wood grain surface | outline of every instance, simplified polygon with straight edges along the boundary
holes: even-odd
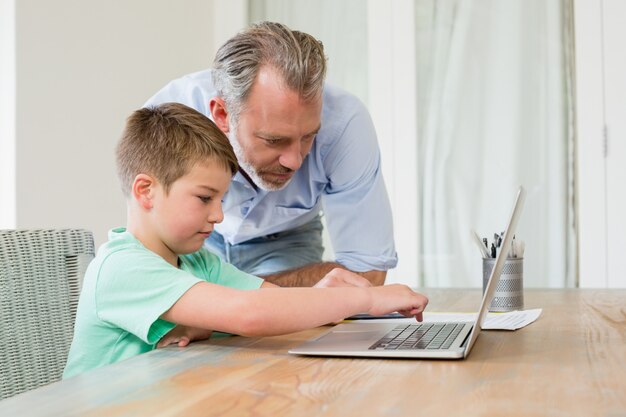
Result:
[[[264,338],[222,337],[192,344],[186,348],[170,347],[158,350],[5,400],[0,403],[0,416],[50,415],[115,416],[451,416],[626,416],[626,290],[525,290],[525,308],[543,308],[543,313],[535,323],[516,331],[483,331],[466,360],[433,360],[322,358],[300,357],[287,354],[288,349],[327,329],[320,328],[285,336]],[[477,311],[480,301],[480,290],[423,290],[430,298],[429,311],[462,312]]]

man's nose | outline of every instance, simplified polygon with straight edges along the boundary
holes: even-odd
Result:
[[[304,158],[302,145],[299,141],[295,141],[289,148],[285,149],[279,158],[279,162],[282,167],[288,168],[294,171],[298,170],[302,164]]]

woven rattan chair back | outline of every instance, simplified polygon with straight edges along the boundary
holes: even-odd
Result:
[[[66,229],[62,230],[0,230],[0,400],[61,379],[72,338],[77,305],[83,278],[88,264],[94,257],[94,246],[92,233],[85,230]]]

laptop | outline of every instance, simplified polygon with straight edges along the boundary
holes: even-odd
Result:
[[[394,319],[374,322],[350,322],[337,325],[324,334],[288,351],[292,354],[297,355],[390,358],[462,359],[468,356],[479,334],[501,275],[507,255],[510,251],[512,240],[522,209],[526,194],[524,188],[520,186],[515,202],[496,261],[484,293],[479,312],[474,322],[442,323],[431,322],[425,323],[412,322],[408,324],[405,319],[401,324]]]

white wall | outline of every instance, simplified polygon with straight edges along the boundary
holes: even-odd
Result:
[[[626,53],[622,45],[626,30],[626,4],[621,0],[575,0],[576,54],[577,127],[578,135],[577,161],[579,249],[579,283],[581,287],[626,288],[626,257],[622,254],[626,248],[626,198],[623,182],[626,177],[626,124],[624,120],[626,87]]]
[[[623,44],[626,34],[626,3],[622,0],[604,0],[604,26],[605,54],[606,128],[607,132],[606,155],[607,225],[607,288],[626,288],[626,257],[623,253],[626,249],[626,194],[624,190],[624,181],[626,177],[626,104],[624,98],[626,94],[626,51]]]
[[[16,124],[17,228],[53,227],[82,227],[94,231],[97,244],[105,242],[107,229],[125,224],[125,206],[116,178],[114,164],[114,148],[127,116],[168,81],[183,74],[208,67],[214,56],[212,14],[214,3],[201,0],[188,0],[183,4],[166,0],[105,1],[87,0],[21,0],[16,3],[16,76],[17,120]]]
[[[0,0],[0,229],[8,229],[15,228],[15,134],[15,0]]]

